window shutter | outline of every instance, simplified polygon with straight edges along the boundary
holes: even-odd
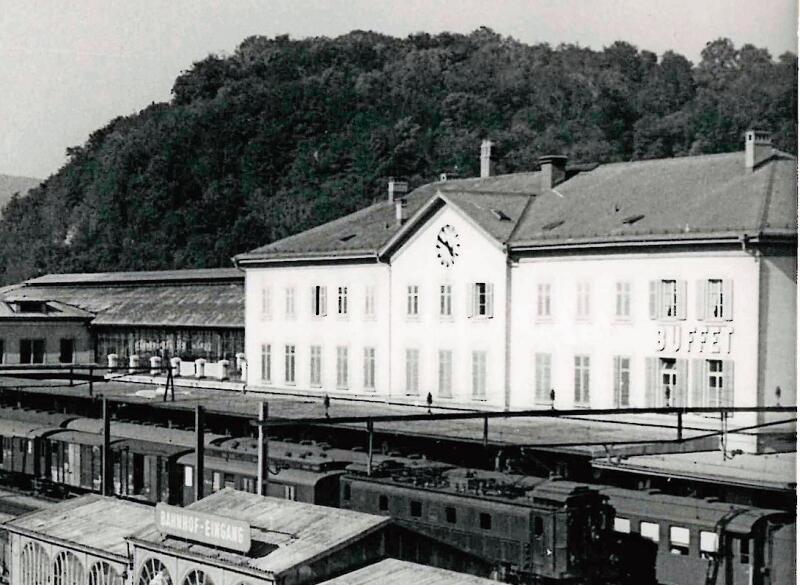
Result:
[[[677,359],[676,364],[677,376],[676,393],[671,404],[676,407],[683,407],[687,406],[688,392],[688,375],[689,365],[687,359]]]
[[[613,405],[615,408],[619,408],[621,404],[620,393],[621,395],[620,378],[620,358],[617,356],[613,356],[613,379],[612,381],[613,397],[614,402]]]
[[[320,298],[321,312],[320,310],[321,315],[326,316],[327,314],[327,286],[322,286],[320,290]]]
[[[659,310],[660,304],[658,301],[659,286],[658,288],[659,281],[654,280],[649,282],[649,311],[650,319],[654,320],[659,318]]]
[[[310,292],[310,296],[311,314],[313,317],[316,313],[315,296],[315,286],[311,286]]]
[[[656,395],[658,383],[657,378],[659,358],[650,357],[646,358],[645,387],[645,407],[652,407],[656,405]]]
[[[475,304],[474,293],[475,285],[472,283],[467,283],[467,294],[465,298],[467,305],[467,317],[472,318],[474,314],[474,302]]]
[[[696,319],[701,321],[706,319],[707,309],[708,290],[707,288],[708,280],[696,280]]]
[[[723,310],[723,316],[726,321],[733,321],[733,280],[729,279],[725,279],[723,282],[723,297],[724,301]]]
[[[493,313],[494,295],[494,291],[492,283],[486,283],[487,307],[487,317],[491,319],[494,315]]]
[[[695,407],[700,407],[704,406],[705,384],[705,360],[701,359],[692,359],[692,377],[691,400],[690,406]]]
[[[734,364],[733,360],[723,360],[722,364],[723,378],[723,386],[720,398],[720,406],[734,406],[733,398],[734,386]]]
[[[686,320],[687,310],[687,282],[684,280],[678,280],[676,284],[677,286],[677,319]]]

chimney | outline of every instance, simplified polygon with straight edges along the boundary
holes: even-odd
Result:
[[[407,201],[403,198],[398,198],[394,201],[395,205],[395,219],[398,226],[403,224],[407,219]]]
[[[541,184],[542,190],[552,189],[557,185],[564,181],[566,174],[566,167],[567,157],[563,155],[547,155],[539,158],[539,162],[541,171]]]
[[[485,178],[491,176],[492,169],[491,154],[493,144],[490,140],[486,139],[481,142],[480,169],[480,177]]]
[[[745,167],[749,170],[754,170],[757,165],[768,157],[772,152],[772,145],[770,135],[768,132],[752,129],[745,132]]]
[[[392,202],[400,196],[404,195],[408,190],[408,185],[406,181],[401,179],[389,178],[388,185],[388,201]]]

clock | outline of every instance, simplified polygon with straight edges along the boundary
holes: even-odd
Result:
[[[437,235],[436,244],[437,257],[442,265],[446,267],[450,267],[455,263],[456,259],[460,254],[459,234],[451,224],[447,224],[442,227]]]

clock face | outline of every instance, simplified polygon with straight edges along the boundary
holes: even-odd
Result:
[[[455,228],[450,223],[442,227],[437,236],[436,245],[437,256],[441,264],[446,267],[450,267],[455,263],[456,259],[460,254],[460,248],[459,235]]]

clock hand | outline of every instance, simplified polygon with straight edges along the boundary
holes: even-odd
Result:
[[[442,239],[441,236],[437,236],[437,239],[447,248],[450,253],[451,257],[454,256],[454,252],[452,247],[451,247],[449,243]]]

